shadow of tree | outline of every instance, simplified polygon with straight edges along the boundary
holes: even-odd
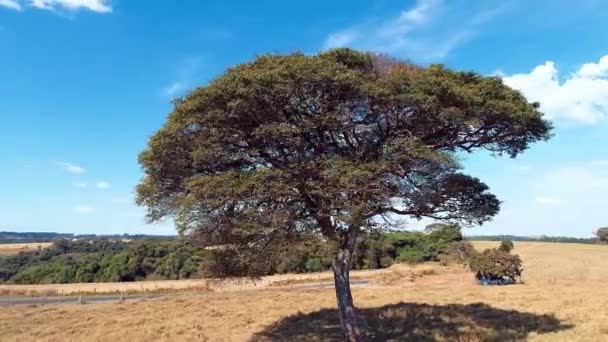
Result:
[[[532,332],[540,334],[569,329],[572,325],[564,325],[552,315],[543,315],[498,309],[481,303],[465,305],[458,304],[442,305],[435,305],[408,303],[399,303],[376,308],[358,309],[365,341],[509,341],[525,339]],[[341,333],[337,309],[325,309],[313,313],[293,315],[273,324],[252,337],[252,341],[341,341]]]

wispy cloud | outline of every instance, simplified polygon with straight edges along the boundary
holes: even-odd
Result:
[[[66,171],[70,173],[79,174],[86,172],[86,169],[78,165],[68,162],[58,162],[56,163]]]
[[[75,12],[81,10],[86,10],[103,14],[112,12],[111,0],[0,0],[0,7],[4,7],[13,10],[22,12],[26,8],[30,8],[48,11],[60,11]]]
[[[110,188],[110,183],[109,183],[105,181],[100,181],[96,183],[96,188],[104,190]]]
[[[535,67],[528,73],[502,76],[504,81],[507,85],[519,90],[531,101],[540,102],[540,109],[551,119],[561,122],[571,122],[585,124],[593,124],[608,119],[608,54],[596,62],[582,64],[579,69],[569,75],[562,81],[559,76],[559,71],[553,61],[549,61]]]
[[[457,47],[475,36],[482,25],[489,21],[504,10],[505,6],[490,8],[475,8],[470,12],[463,12],[453,1],[435,0],[418,0],[413,7],[404,10],[398,15],[393,17],[369,20],[329,34],[323,45],[323,49],[347,47],[386,53],[400,57],[420,59],[435,59],[444,57]],[[472,8],[468,2],[463,8]]]
[[[197,57],[189,57],[181,60],[178,64],[176,72],[176,79],[167,86],[163,88],[163,94],[171,98],[174,98],[179,96],[189,88],[193,86],[193,84],[196,79],[197,74],[200,69],[201,65],[201,58]]]
[[[346,30],[330,34],[327,38],[323,46],[323,50],[334,48],[337,48],[349,46],[352,43],[359,37],[359,32],[355,29],[346,29]]]
[[[4,7],[13,10],[18,11],[22,11],[23,9],[20,3],[15,0],[0,0],[0,7]]]
[[[86,188],[88,187],[88,183],[86,182],[76,182],[72,183],[73,186],[79,188]]]
[[[86,205],[77,205],[73,207],[73,209],[74,211],[80,214],[88,214],[93,212],[95,210],[91,207]]]
[[[61,9],[71,11],[75,11],[83,9],[88,10],[99,13],[108,13],[112,12],[112,8],[109,0],[30,0],[30,5],[35,8],[45,10],[54,10]]]
[[[173,97],[180,92],[184,90],[185,87],[181,81],[177,81],[166,87],[164,91],[168,96]]]

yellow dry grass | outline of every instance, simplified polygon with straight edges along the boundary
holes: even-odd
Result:
[[[472,341],[489,340],[576,341],[608,341],[608,268],[604,267],[608,256],[608,246],[538,243],[516,243],[514,251],[522,256],[525,269],[523,285],[499,287],[482,287],[475,284],[470,273],[458,268],[442,268],[433,264],[413,268],[400,265],[381,272],[368,272],[354,275],[373,280],[373,285],[353,288],[353,294],[363,321],[364,331],[371,340],[448,340]],[[209,291],[193,294],[172,293],[164,298],[129,302],[80,305],[58,305],[27,307],[5,307],[0,310],[0,329],[3,341],[244,341],[305,341],[312,340],[323,341],[340,340],[333,289],[304,289],[266,286],[253,290],[235,287],[232,291],[219,292]],[[497,244],[481,242],[476,247],[489,247]]]
[[[51,243],[15,243],[13,244],[0,244],[0,255],[7,255],[16,254],[22,251],[34,250],[38,248],[45,248],[53,244]]]

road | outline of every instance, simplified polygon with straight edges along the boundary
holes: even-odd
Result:
[[[54,296],[52,297],[0,297],[0,307],[14,305],[38,305],[51,304],[74,303],[79,302],[79,296]],[[115,301],[117,302],[121,300],[121,295],[91,295],[89,296],[82,296],[83,302],[86,303],[94,303]],[[300,284],[292,287],[299,289],[320,289],[334,286],[334,282],[325,282],[323,283]],[[163,297],[163,294],[134,294],[130,295],[125,295],[123,300],[151,299]],[[365,280],[357,280],[355,281],[351,281],[351,286],[362,286],[369,285],[371,281]]]
[[[79,296],[57,296],[53,297],[0,297],[0,306],[19,305],[37,305],[48,304],[71,303],[75,303],[79,302]],[[85,303],[114,301],[120,301],[121,297],[120,295],[94,295],[90,296],[82,296],[82,298]],[[135,294],[133,295],[125,295],[124,300],[144,299],[157,298],[163,296],[159,294]]]
[[[321,283],[305,284],[294,286],[295,288],[308,289],[325,288],[330,287],[334,287],[334,282],[324,282],[326,283]],[[371,282],[367,280],[358,280],[354,281],[351,281],[350,284],[352,286],[362,286],[369,285]]]

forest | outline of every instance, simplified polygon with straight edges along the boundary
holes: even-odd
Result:
[[[21,253],[10,256],[0,257],[0,282],[20,284],[110,282],[122,282],[167,279],[183,279],[203,277],[256,276],[283,273],[317,272],[330,269],[335,246],[317,235],[299,236],[296,243],[286,244],[284,248],[272,248],[259,253],[235,246],[220,246],[216,248],[201,248],[193,239],[139,240],[128,242],[104,239],[74,241],[66,239],[58,240],[51,247]],[[396,262],[418,263],[428,261],[445,261],[453,255],[452,251],[472,248],[464,242],[460,227],[455,225],[433,225],[423,232],[380,232],[366,235],[360,238],[352,269],[368,269],[385,268]]]

